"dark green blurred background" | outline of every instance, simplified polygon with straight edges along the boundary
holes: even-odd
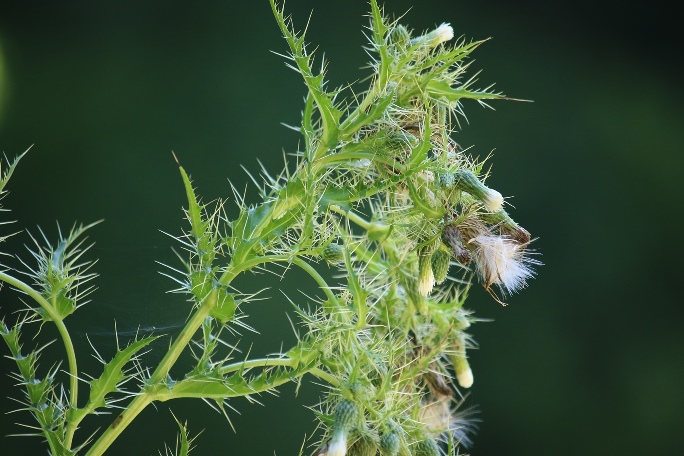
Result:
[[[495,320],[472,328],[481,349],[470,355],[476,381],[467,402],[479,405],[480,426],[471,455],[543,455],[684,454],[681,432],[684,417],[684,336],[682,332],[682,208],[681,175],[684,165],[679,138],[684,128],[681,48],[674,47],[680,26],[675,14],[651,2],[628,6],[615,2],[476,2],[395,0],[386,2],[386,12],[399,15],[412,8],[403,21],[419,31],[450,21],[459,36],[494,39],[476,51],[472,70],[482,69],[480,88],[492,84],[511,97],[533,99],[535,103],[493,102],[497,112],[466,103],[468,118],[456,139],[478,156],[494,152],[491,185],[512,198],[514,218],[540,239],[535,242],[545,264],[529,287],[502,308],[477,287],[468,304],[479,317]],[[95,376],[85,333],[106,358],[113,353],[113,320],[124,333],[154,325],[175,331],[189,311],[182,297],[165,293],[174,283],[158,274],[157,260],[177,265],[171,252],[172,240],[160,232],[180,233],[184,192],[171,152],[175,151],[206,201],[230,194],[227,178],[242,190],[248,180],[240,165],[257,172],[259,159],[274,173],[281,168],[283,151],[294,151],[299,137],[279,123],[298,124],[305,90],[299,78],[274,53],[286,50],[266,0],[239,3],[139,2],[3,2],[0,6],[0,151],[12,157],[35,145],[18,168],[3,205],[34,234],[38,225],[54,240],[57,226],[106,219],[90,233],[99,274],[97,293],[70,322],[84,367]],[[234,433],[224,419],[201,402],[177,402],[151,408],[126,432],[111,454],[154,455],[173,439],[176,427],[167,409],[188,422],[192,435],[203,429],[195,454],[294,455],[315,421],[305,405],[314,403],[320,389],[307,380],[294,400],[292,386],[281,389],[281,397],[260,397],[265,407],[235,400]],[[330,59],[329,74],[333,86],[365,77],[362,27],[367,24],[367,4],[360,0],[332,2],[289,0],[287,8],[301,29],[314,9],[307,39]],[[240,347],[262,355],[294,340],[286,315],[289,307],[279,288],[296,298],[309,284],[295,275],[281,284],[269,276],[245,281],[246,290],[270,285],[272,300],[254,304],[249,322],[261,332],[262,338],[245,337]],[[26,414],[0,414],[0,454],[46,454],[38,439],[13,437]],[[12,361],[1,359],[0,411],[14,410],[19,391],[5,374],[14,368]],[[4,315],[20,307],[15,296],[4,290],[0,297]],[[2,247],[14,253],[21,252],[29,237],[19,234]],[[55,337],[46,326],[41,336]]]

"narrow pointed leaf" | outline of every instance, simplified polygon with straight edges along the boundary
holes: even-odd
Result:
[[[127,377],[124,372],[124,368],[128,362],[138,354],[141,350],[160,336],[151,336],[135,341],[122,350],[118,351],[114,357],[104,367],[103,372],[99,378],[95,379],[90,382],[90,389],[89,400],[85,407],[81,409],[74,410],[72,419],[80,420],[82,416],[90,413],[100,407],[106,406],[105,395],[118,391],[118,385]]]

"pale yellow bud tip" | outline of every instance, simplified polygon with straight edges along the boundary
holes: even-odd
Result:
[[[436,44],[440,44],[446,42],[454,38],[454,32],[452,27],[446,23],[442,23],[434,32],[436,40]]]
[[[488,211],[492,212],[496,212],[502,209],[504,201],[503,195],[497,191],[492,189],[488,189],[483,199],[483,203]]]
[[[426,297],[430,294],[433,289],[435,283],[434,274],[430,268],[424,275],[421,275],[418,284],[418,291],[421,295]]]
[[[347,444],[346,433],[337,433],[330,442],[325,456],[345,456],[347,453]]]
[[[468,366],[468,368],[461,371],[457,373],[457,380],[460,386],[464,388],[470,388],[474,381],[472,370]]]

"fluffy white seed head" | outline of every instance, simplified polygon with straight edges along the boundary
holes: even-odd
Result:
[[[510,294],[517,291],[526,286],[526,280],[533,277],[535,273],[531,266],[541,263],[528,257],[526,247],[505,236],[480,235],[468,241],[475,244],[476,248],[475,255],[478,273],[487,287],[496,284],[504,294]]]

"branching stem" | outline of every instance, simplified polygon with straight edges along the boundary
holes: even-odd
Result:
[[[77,407],[78,401],[78,369],[75,351],[70,335],[61,317],[54,307],[37,291],[27,284],[20,280],[1,272],[0,273],[0,281],[7,283],[30,296],[48,315],[55,325],[60,335],[66,352],[69,369],[69,398],[71,407]],[[75,430],[74,426],[68,425],[66,433],[66,446],[70,448]]]

